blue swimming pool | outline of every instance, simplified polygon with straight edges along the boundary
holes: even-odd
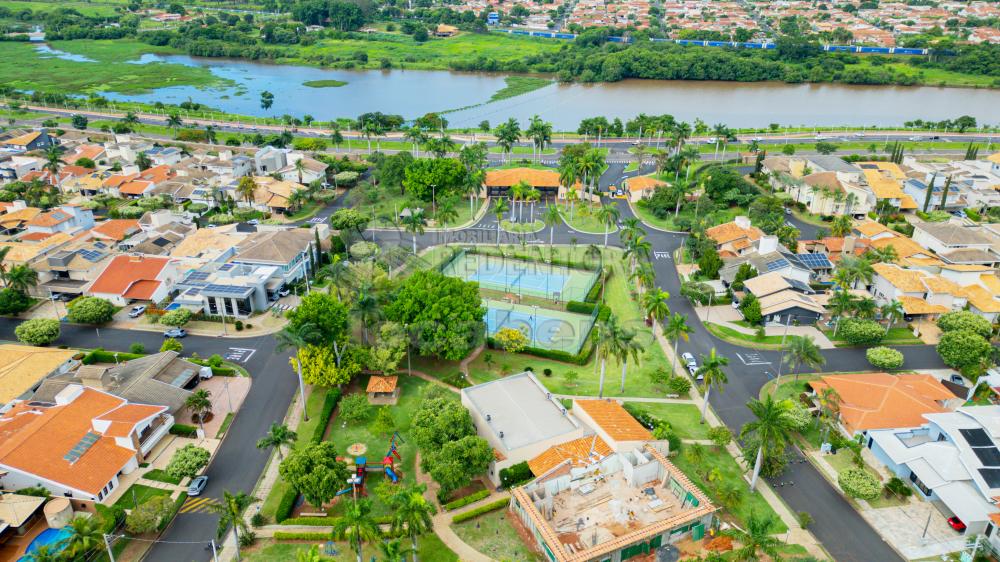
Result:
[[[64,542],[71,534],[68,528],[54,529],[49,528],[45,530],[41,533],[31,542],[26,550],[25,555],[19,558],[18,562],[31,562],[32,558],[31,554],[44,545],[52,545],[55,552],[61,551],[63,547],[55,546],[59,543]]]

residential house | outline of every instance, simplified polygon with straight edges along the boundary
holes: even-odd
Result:
[[[201,160],[198,164],[199,168],[217,177],[232,178],[240,178],[251,174],[255,170],[254,161],[250,158],[242,154],[238,154],[234,155],[231,151],[221,151],[217,157],[208,157]]]
[[[777,238],[773,236],[763,236],[758,240],[756,249],[736,257],[724,256],[725,265],[720,271],[720,279],[727,284],[731,284],[735,278],[740,266],[745,263],[749,263],[758,273],[765,273],[776,272],[787,278],[796,280],[807,285],[820,273],[828,272],[832,265],[822,254],[793,254],[779,244]],[[811,260],[813,265],[803,260]]]
[[[32,172],[41,171],[46,163],[44,159],[35,156],[17,155],[17,153],[12,152],[5,154],[0,152],[0,179],[9,181],[17,179],[22,179]]]
[[[305,189],[302,185],[293,182],[275,179],[269,176],[256,176],[254,180],[256,187],[251,201],[247,201],[243,196],[236,192],[236,184],[227,187],[233,199],[237,201],[237,206],[244,208],[250,208],[267,213],[273,213],[286,214],[293,208],[293,193]]]
[[[716,249],[721,257],[730,257],[741,256],[756,250],[758,241],[765,236],[762,230],[751,225],[750,219],[745,216],[738,216],[733,221],[706,229],[705,234],[716,243]]]
[[[173,300],[174,304],[215,316],[223,315],[229,317],[248,318],[251,314],[265,312],[272,302],[278,298],[277,294],[286,282],[279,265],[249,265],[245,264],[212,262],[190,272],[175,286],[179,293]]]
[[[224,263],[236,255],[236,247],[250,234],[238,231],[238,223],[214,227],[201,228],[185,236],[170,252],[171,256],[177,258],[196,258],[212,262]]]
[[[0,493],[0,545],[4,545],[9,540],[15,537],[27,535],[41,518],[42,506],[47,502],[47,498],[13,493]],[[8,549],[13,547],[8,545]]]
[[[91,210],[75,205],[63,205],[39,214],[25,223],[25,233],[30,234],[40,233],[50,235],[62,232],[74,234],[94,227],[94,216]]]
[[[71,235],[60,233],[35,241],[26,241],[0,242],[0,247],[10,247],[3,261],[4,266],[8,268],[17,265],[29,265],[35,260],[56,251],[72,239]]]
[[[792,278],[785,278],[778,272],[770,272],[744,281],[744,290],[758,299],[765,322],[769,323],[793,325],[806,325],[813,324],[821,318],[826,310],[812,297],[816,292],[807,284]]]
[[[278,148],[268,145],[258,150],[254,155],[254,166],[257,176],[264,176],[278,171],[288,165],[288,154],[291,150]]]
[[[825,237],[819,240],[799,240],[797,244],[797,254],[824,254],[830,262],[836,264],[845,256],[851,256],[856,257],[861,256],[869,249],[869,241],[852,236],[844,237]]]
[[[952,412],[929,412],[911,426],[874,431],[869,431],[865,443],[877,459],[893,473],[914,487],[922,497],[932,501],[944,511],[945,515],[958,517],[966,526],[964,534],[968,536],[983,535],[994,548],[1000,548],[1000,510],[997,505],[1000,499],[1000,406],[963,406]]]
[[[88,295],[106,299],[119,306],[124,306],[134,302],[146,302],[159,303],[165,300],[180,276],[170,258],[129,254],[115,256],[108,265],[86,291]]]
[[[138,219],[109,219],[95,225],[91,230],[91,234],[93,238],[104,242],[110,245],[115,245],[137,233],[141,230]]]
[[[0,234],[11,235],[16,235],[24,230],[29,222],[42,213],[41,209],[33,207],[28,207],[23,200],[19,200],[6,205],[0,217]]]
[[[88,159],[95,163],[99,162],[107,156],[105,149],[102,145],[96,144],[81,144],[76,146],[62,156],[62,160],[67,164],[72,165],[76,164],[80,159]]]
[[[977,225],[967,225],[956,220],[942,223],[914,222],[913,241],[933,252],[947,264],[956,265],[984,265],[995,268],[1000,262],[1000,256],[993,247],[1000,247],[1000,238],[990,230]]]
[[[169,146],[165,147],[154,147],[146,151],[146,155],[155,166],[172,166],[178,163],[182,158],[182,150],[176,147]]]
[[[67,372],[79,363],[73,359],[77,351],[12,344],[0,344],[0,412],[8,409],[14,402],[26,399],[46,378]]]
[[[899,165],[891,162],[863,162],[858,164],[863,172],[865,182],[877,201],[885,201],[892,207],[905,211],[913,211],[919,208],[914,198],[903,191],[902,182],[908,178]]]
[[[657,188],[663,187],[668,184],[651,176],[639,176],[625,180],[625,186],[630,201],[634,203],[642,199],[651,197]]]
[[[113,245],[100,240],[77,237],[50,252],[40,255],[29,264],[38,274],[38,284],[33,290],[38,296],[49,297],[59,293],[75,296],[82,295],[88,287],[106,268],[116,254]]]
[[[119,397],[79,385],[69,385],[55,396],[53,402],[21,402],[0,416],[0,467],[4,472],[2,483],[5,488],[14,489],[41,486],[54,495],[98,502],[105,500],[119,485],[119,475],[132,473],[166,434],[173,423],[173,417],[166,412],[166,407],[131,403]]]
[[[254,266],[275,266],[277,269],[274,274],[284,284],[290,284],[305,277],[313,265],[315,235],[311,229],[290,229],[286,230],[266,230],[257,232],[249,236],[238,245],[236,255],[231,259],[232,263]]]
[[[47,129],[44,128],[16,135],[6,139],[0,140],[0,147],[17,152],[29,152],[35,150],[44,150],[51,146],[58,144],[57,140],[49,135]]]
[[[303,185],[308,185],[315,181],[325,181],[328,164],[307,157],[300,153],[289,153],[287,158],[288,164],[276,172],[286,181],[293,182]]]
[[[883,249],[890,246],[895,250],[897,256],[896,263],[902,265],[931,272],[935,272],[939,270],[943,263],[934,253],[903,234],[890,229],[874,221],[869,221],[856,226],[855,231],[862,240],[866,240],[870,248]]]
[[[159,210],[145,213],[138,221],[141,231],[127,238],[118,245],[121,250],[152,255],[166,255],[187,236],[196,231],[196,227],[186,213],[175,213],[169,210]]]

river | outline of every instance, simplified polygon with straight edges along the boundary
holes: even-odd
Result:
[[[994,125],[1000,114],[1000,90],[927,87],[854,86],[835,84],[799,84],[633,80],[611,83],[589,84],[552,84],[524,95],[485,104],[505,84],[504,75],[410,70],[334,70],[303,66],[267,64],[243,60],[200,58],[179,55],[163,56],[147,54],[136,60],[136,64],[170,63],[205,67],[231,85],[208,90],[187,86],[168,87],[142,94],[106,94],[109,99],[172,103],[191,100],[229,112],[254,116],[311,115],[318,120],[355,116],[368,111],[401,114],[410,119],[429,112],[468,107],[447,115],[452,127],[476,127],[483,119],[495,124],[513,116],[523,124],[536,113],[559,130],[574,130],[582,118],[600,115],[627,119],[639,113],[668,114],[692,123],[697,117],[709,124],[723,123],[731,127],[764,127],[772,123],[799,126],[896,126],[913,119],[944,120],[967,114]],[[343,87],[309,88],[303,82],[330,79],[348,82]],[[274,105],[266,112],[259,105],[260,91],[275,93]]]

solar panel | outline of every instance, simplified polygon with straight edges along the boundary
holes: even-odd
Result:
[[[98,241],[99,242],[94,242],[93,246],[102,249],[106,249],[108,246],[102,242]]]
[[[162,248],[170,244],[172,242],[171,241],[165,238],[161,237],[154,240],[153,239],[153,244],[157,246]]]
[[[207,280],[209,276],[209,272],[199,271],[194,271],[188,275],[187,281],[200,281]]]
[[[81,250],[79,255],[86,260],[92,262],[97,262],[101,260],[107,254],[94,250]]]
[[[991,468],[989,469],[979,469],[978,471],[990,488],[1000,488],[1000,469],[995,469]]]
[[[192,296],[196,296],[200,294],[202,289],[199,287],[194,287],[189,289],[184,293],[187,295]]]
[[[180,374],[176,376],[170,384],[176,387],[181,387],[189,381],[194,374],[194,370],[190,369],[184,369]]]
[[[228,271],[233,268],[236,265],[232,263],[227,263],[220,266],[219,271]]]
[[[995,447],[978,447],[972,449],[984,466],[995,467],[1000,467],[1000,451]]]
[[[827,256],[821,253],[804,253],[796,256],[801,262],[811,269],[832,268],[832,264]]]
[[[814,291],[808,285],[796,279],[785,278],[784,280],[794,289],[806,293],[811,293]]]
[[[989,435],[982,428],[972,428],[970,429],[959,429],[959,432],[972,447],[985,447],[992,446],[993,442]]]
[[[788,261],[782,258],[765,263],[769,272],[784,268],[790,265]]]
[[[100,435],[92,432],[87,432],[80,440],[63,458],[69,462],[72,463],[76,462],[84,453],[86,453],[100,437]]]

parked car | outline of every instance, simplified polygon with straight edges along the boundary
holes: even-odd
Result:
[[[966,386],[965,381],[961,375],[957,374],[952,374],[949,379],[951,383],[957,384],[962,386]]]
[[[172,328],[164,332],[164,337],[177,339],[187,337],[187,332],[182,328]]]
[[[698,365],[696,360],[692,354],[687,352],[681,354],[682,359],[689,368],[693,367],[696,369]]]
[[[277,293],[279,297],[285,297],[290,295],[291,294],[291,290],[290,289],[286,287],[281,287],[283,288],[279,289]]]
[[[784,213],[787,215],[791,215],[792,213],[792,209],[789,207],[785,207],[784,209]]]
[[[128,314],[130,318],[137,318],[143,314],[144,314],[147,309],[147,307],[143,305],[139,305],[133,307]]]
[[[50,300],[55,301],[61,300],[61,299],[63,295],[62,293],[51,293],[49,297]]]
[[[207,485],[208,477],[204,475],[199,476],[192,480],[189,486],[187,494],[190,497],[199,496],[204,490]]]
[[[953,529],[961,533],[965,531],[967,527],[961,519],[956,516],[954,516],[947,519],[948,525]]]
[[[251,219],[247,221],[248,226],[249,225],[253,225],[255,226],[260,224],[260,223],[259,219]]]

